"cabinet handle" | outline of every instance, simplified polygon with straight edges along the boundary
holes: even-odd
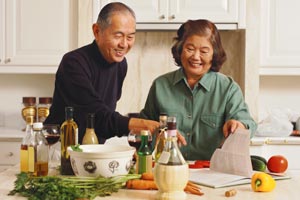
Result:
[[[12,61],[10,60],[12,59],[8,58],[4,60],[5,65],[6,64]]]
[[[175,19],[175,15],[171,15],[170,17],[171,19]]]
[[[162,15],[158,18],[162,19],[165,19],[165,15]]]
[[[13,152],[9,152],[8,155],[10,157],[12,157],[14,155]]]

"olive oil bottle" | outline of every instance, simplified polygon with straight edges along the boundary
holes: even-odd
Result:
[[[30,138],[32,137],[33,133],[33,118],[31,117],[26,117],[26,131],[25,129],[26,134],[22,141],[20,151],[20,171],[23,172],[28,172],[28,147],[30,143]]]
[[[167,131],[166,133],[167,127],[167,114],[165,113],[161,113],[159,117],[160,127],[158,131],[159,131],[156,136],[155,148],[152,155],[155,161],[156,162],[157,162],[160,156],[163,151],[167,138]]]
[[[28,154],[29,172],[36,176],[47,176],[48,174],[48,166],[49,148],[48,143],[44,136],[42,132],[43,127],[43,123],[41,122],[36,122],[34,123],[33,124],[33,136],[30,140],[30,144],[28,148]]]
[[[70,156],[67,150],[68,147],[72,145],[77,145],[78,143],[78,126],[76,122],[75,122],[73,118],[74,108],[72,107],[66,107],[65,110],[65,120],[61,126],[61,174],[64,175],[74,175],[70,161]]]

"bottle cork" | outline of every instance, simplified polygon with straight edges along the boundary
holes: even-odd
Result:
[[[226,191],[225,194],[226,197],[231,197],[236,195],[237,191],[234,189],[233,189]]]

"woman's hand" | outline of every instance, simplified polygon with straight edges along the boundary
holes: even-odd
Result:
[[[246,129],[246,127],[239,121],[231,119],[232,120],[229,120],[224,124],[223,129],[223,133],[225,138],[227,138],[228,135],[232,133],[238,128]]]

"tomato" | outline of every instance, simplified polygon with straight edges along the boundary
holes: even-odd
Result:
[[[288,167],[288,162],[286,158],[284,156],[280,155],[275,155],[270,157],[267,163],[267,167],[270,172],[278,173],[282,173],[285,172]]]

